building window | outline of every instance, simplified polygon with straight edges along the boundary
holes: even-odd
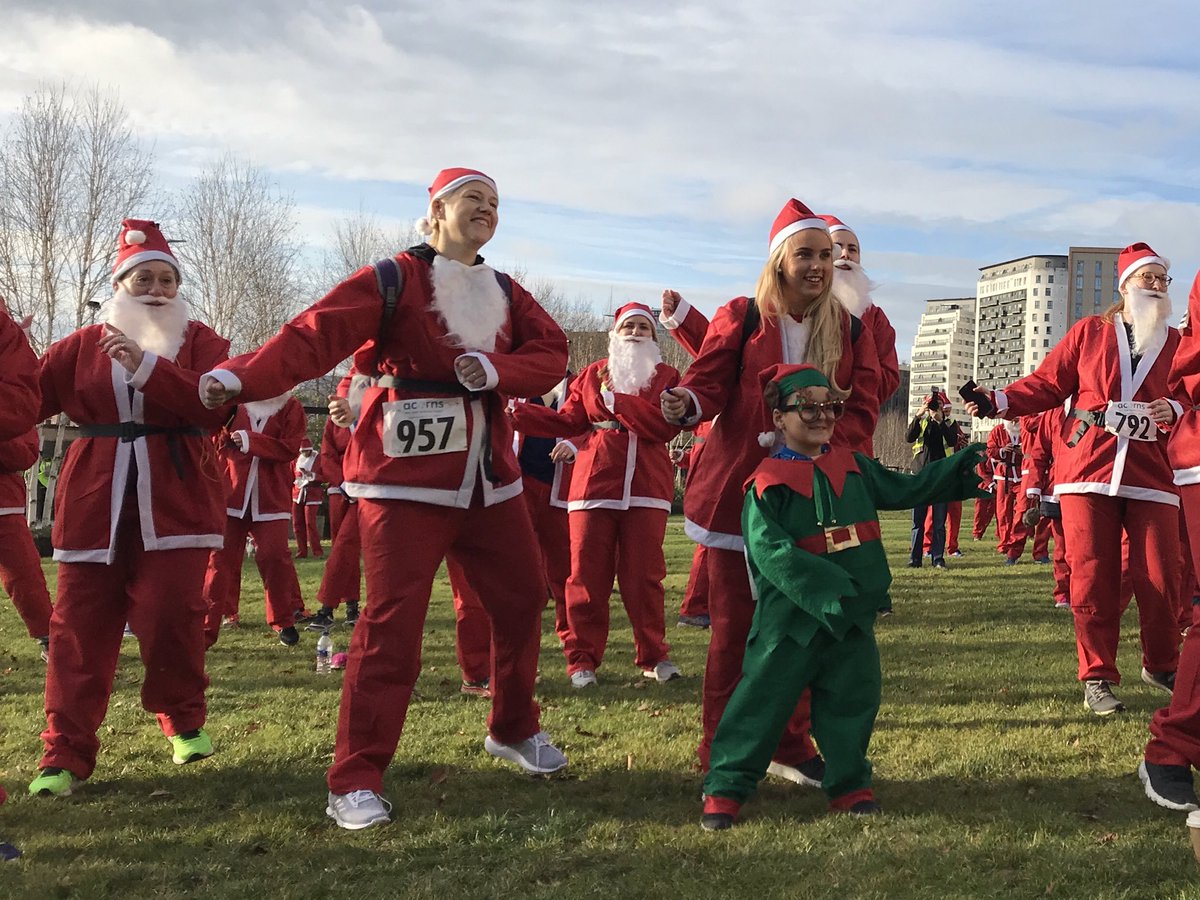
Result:
[[[1052,309],[1053,307],[1053,301],[1049,300],[1048,299],[1046,306],[1047,309]]]
[[[1033,333],[1036,334],[1039,332],[1039,326],[1034,325],[1036,326],[1033,326]]]
[[[1035,361],[1039,359],[1039,354],[1036,350],[1033,354],[1033,360],[1036,360]]]
[[[1050,343],[1049,339],[1045,339],[1043,342],[1043,347],[1048,348],[1050,347]]]
[[[1039,274],[1035,276],[1035,283],[1041,284],[1042,278],[1040,274]]]
[[[1094,303],[1097,308],[1100,304],[1101,300],[1101,292],[1098,286],[1094,291]]]
[[[1101,277],[1102,271],[1102,262],[1097,259],[1095,266],[1095,273],[1097,278]]]
[[[1049,284],[1053,284],[1054,282],[1054,276],[1055,275],[1051,274],[1047,276],[1047,283]],[[1046,292],[1049,293],[1049,291]]]
[[[1076,290],[1083,290],[1084,284],[1084,278],[1082,274],[1076,275]]]
[[[1046,296],[1050,296],[1052,292],[1052,289],[1048,286],[1045,290],[1045,294]]]
[[[1051,317],[1048,313],[1044,315],[1044,320],[1045,322],[1049,322]]]
[[[1032,295],[1034,296],[1038,296],[1039,291],[1040,290],[1036,287],[1032,289]]]
[[[1082,260],[1077,261],[1076,270],[1076,275],[1082,275],[1084,265]]]

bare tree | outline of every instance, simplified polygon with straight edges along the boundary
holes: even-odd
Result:
[[[424,237],[412,227],[397,227],[388,231],[377,217],[366,212],[361,206],[356,213],[335,221],[332,227],[332,249],[325,254],[324,272],[326,289],[366,265],[420,243]]]
[[[200,174],[177,200],[174,238],[179,242],[175,250],[183,268],[183,293],[194,314],[231,341],[235,353],[254,349],[275,333],[297,308],[307,293],[301,283],[294,206],[291,199],[277,191],[262,170],[226,155]]]
[[[900,411],[886,412],[879,419],[874,436],[873,444],[876,457],[881,463],[890,468],[907,472],[911,464],[913,454],[911,444],[905,440],[908,421],[904,412]]]
[[[90,304],[107,285],[119,222],[146,202],[152,180],[152,157],[140,149],[120,101],[96,88],[70,91],[63,85],[42,87],[27,97],[0,145],[0,291],[16,315],[34,315],[31,339],[38,350],[87,320]]]

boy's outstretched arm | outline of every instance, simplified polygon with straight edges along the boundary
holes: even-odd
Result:
[[[930,462],[917,474],[890,471],[876,461],[860,454],[854,455],[877,509],[910,509],[915,506],[975,498],[983,494],[978,488],[978,475],[974,470],[984,457],[984,444],[974,443],[946,458]]]

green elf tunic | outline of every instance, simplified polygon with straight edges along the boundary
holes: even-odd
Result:
[[[877,509],[908,509],[916,505],[976,497],[982,444],[975,444],[912,475],[889,471],[873,459],[837,447],[814,459],[765,459],[748,480],[742,520],[748,563],[757,603],[743,664],[743,675],[724,712],[714,738],[704,794],[744,803],[765,775],[772,754],[804,689],[812,688],[812,732],[827,762],[822,787],[834,808],[844,809],[871,798],[871,767],[866,755],[880,700],[881,671],[873,629],[876,612],[887,605],[891,576],[880,537]]]

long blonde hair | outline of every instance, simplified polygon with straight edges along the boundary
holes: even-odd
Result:
[[[809,306],[803,316],[811,325],[805,360],[791,360],[795,363],[807,362],[820,370],[835,391],[845,394],[848,390],[839,384],[836,377],[843,353],[843,307],[832,297],[832,280]],[[783,299],[782,261],[791,243],[791,239],[782,242],[770,253],[756,284],[754,301],[763,319],[776,319],[788,314]]]

